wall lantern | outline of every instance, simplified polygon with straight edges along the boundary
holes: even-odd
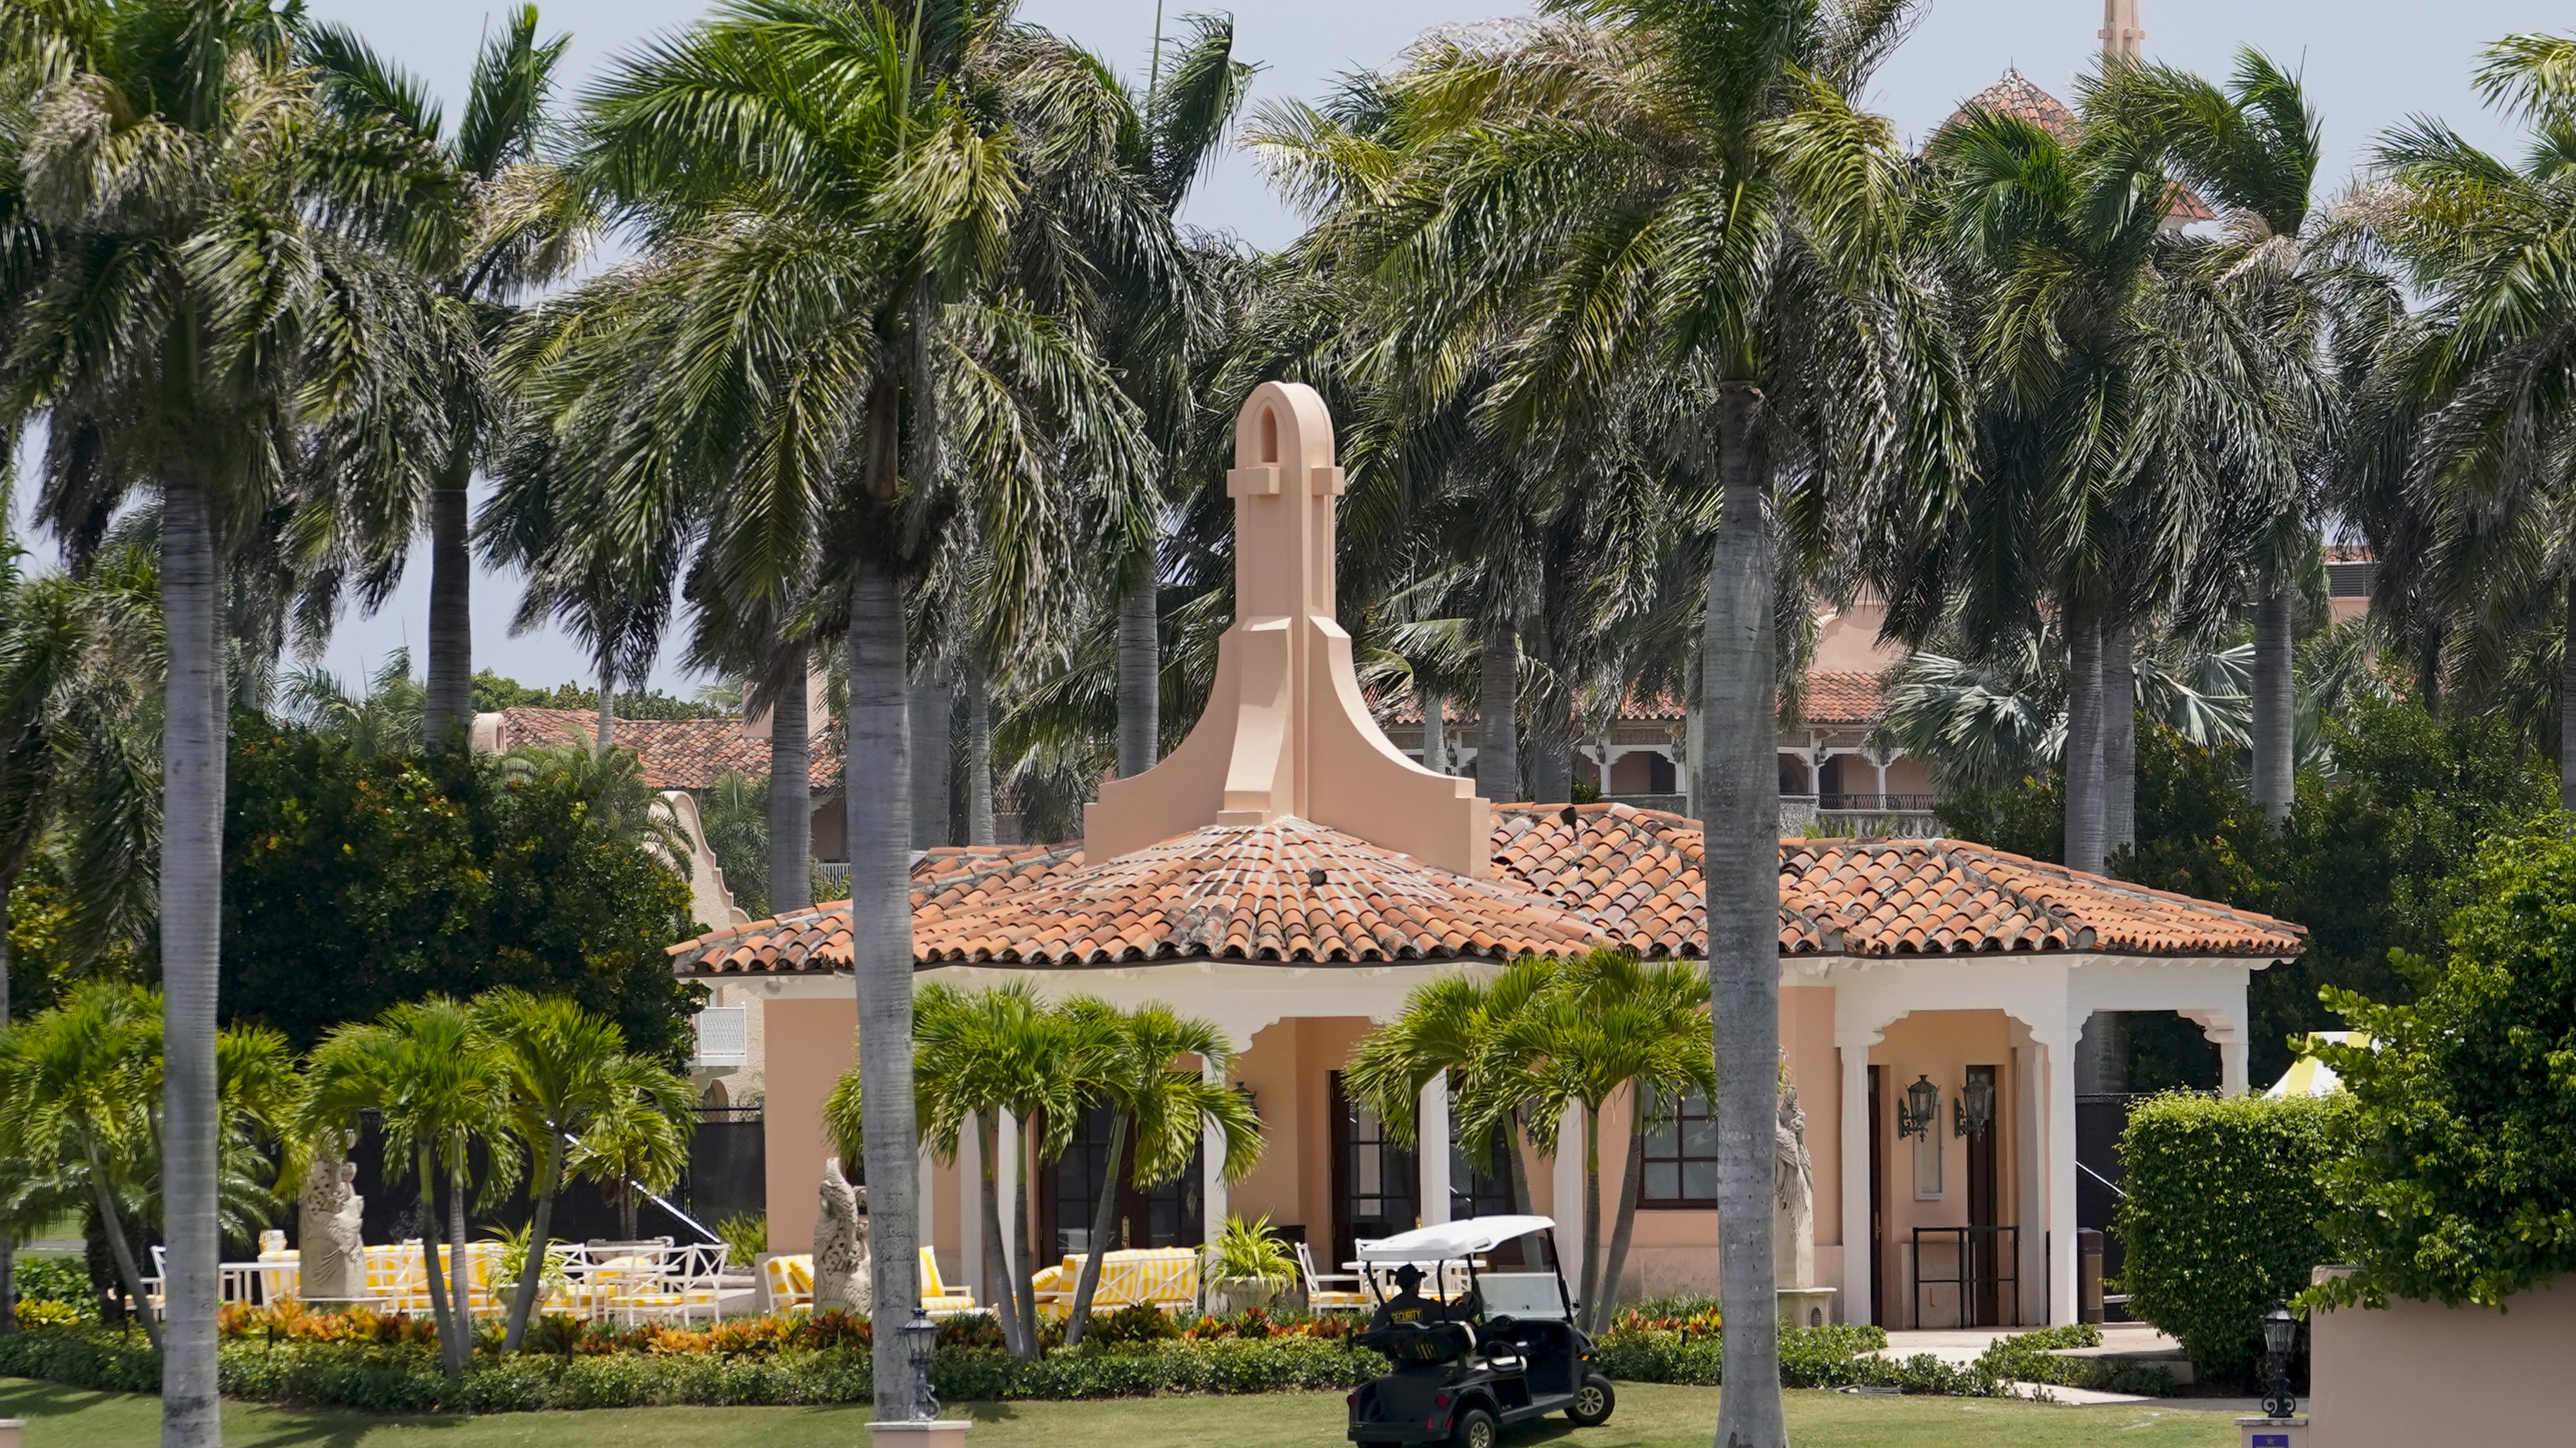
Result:
[[[1257,1116],[1257,1091],[1247,1083],[1239,1080],[1233,1084],[1233,1090],[1242,1101],[1247,1111]]]
[[[1954,1135],[1983,1141],[1994,1119],[1995,1087],[1991,1074],[1972,1073],[1963,1086],[1960,1097],[1954,1108]]]
[[[939,1328],[923,1309],[917,1307],[911,1319],[901,1328],[907,1363],[913,1373],[914,1399],[910,1415],[913,1421],[932,1421],[939,1416],[941,1406],[933,1390],[931,1379]]]
[[[1908,1136],[1925,1135],[1939,1119],[1942,1091],[1928,1080],[1928,1074],[1919,1074],[1918,1080],[1905,1088],[1905,1100],[1898,1105],[1898,1127],[1900,1139]]]
[[[2299,1323],[2284,1301],[2276,1304],[2261,1320],[2269,1374],[2269,1388],[2261,1406],[2267,1417],[2279,1419],[2296,1416],[2297,1401],[2289,1382],[2288,1373],[2291,1356],[2296,1344]]]

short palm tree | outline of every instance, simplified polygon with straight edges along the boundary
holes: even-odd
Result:
[[[1086,1332],[1114,1220],[1122,1180],[1149,1189],[1174,1180],[1198,1161],[1210,1129],[1223,1141],[1222,1178],[1236,1182],[1258,1165],[1264,1143],[1253,1107],[1224,1080],[1234,1049],[1223,1031],[1211,1021],[1179,1014],[1157,1002],[1124,1012],[1092,997],[1075,997],[1058,1008],[1070,1025],[1079,1110],[1105,1106],[1110,1113],[1111,1131],[1088,1239],[1090,1247],[1077,1281],[1064,1333],[1067,1345],[1079,1344]],[[1182,1056],[1196,1056],[1202,1065],[1189,1069],[1175,1064]]]
[[[1345,1092],[1384,1125],[1390,1139],[1402,1146],[1420,1150],[1418,1109],[1421,1093],[1433,1079],[1446,1076],[1453,1103],[1465,1092],[1467,1073],[1493,1061],[1486,1046],[1503,1024],[1540,998],[1557,979],[1555,963],[1527,958],[1511,963],[1489,981],[1461,974],[1444,977],[1413,989],[1398,1015],[1363,1039],[1354,1050],[1344,1074]],[[1517,1146],[1533,1086],[1523,1077],[1506,1082],[1483,1082],[1477,1087],[1512,1147],[1506,1162],[1495,1164],[1512,1175],[1515,1201],[1526,1205],[1531,1199]],[[1525,1094],[1507,1110],[1499,1109],[1500,1094],[1517,1086]]]
[[[686,1082],[657,1063],[630,1054],[605,1065],[602,1103],[573,1147],[567,1166],[570,1178],[597,1183],[619,1212],[621,1230],[630,1240],[636,1236],[642,1197],[667,1193],[678,1181],[688,1162],[692,1098]]]
[[[83,1205],[94,1215],[109,1245],[123,1289],[136,1303],[153,1346],[162,1346],[162,1325],[144,1286],[131,1225],[138,1227],[141,1197],[156,1164],[154,1106],[161,1087],[161,1024],[150,993],[138,987],[91,981],[77,988],[61,1004],[0,1034],[0,1148],[14,1163],[13,1186],[29,1200],[9,1203],[10,1215],[23,1217],[27,1207]]]
[[[1642,1170],[1641,1144],[1656,1122],[1688,1093],[1714,1101],[1720,1084],[1708,1051],[1710,984],[1704,971],[1680,961],[1647,965],[1625,950],[1604,948],[1549,968],[1551,979],[1520,1008],[1495,1017],[1466,1073],[1456,1118],[1468,1140],[1486,1139],[1516,1115],[1526,1121],[1535,1148],[1551,1158],[1566,1147],[1557,1139],[1568,1107],[1581,1108],[1585,1198],[1580,1299],[1592,1332],[1607,1328],[1633,1226]],[[1632,1122],[1620,1203],[1606,1261],[1601,1240],[1601,1111],[1613,1098],[1625,1094],[1632,1103]]]
[[[395,1006],[378,1022],[347,1025],[334,1030],[314,1052],[308,1070],[308,1089],[297,1113],[298,1135],[307,1140],[356,1129],[362,1110],[380,1113],[388,1177],[413,1176],[419,1187],[424,1261],[444,1363],[450,1376],[462,1375],[470,1348],[470,1274],[465,1226],[466,1199],[473,1193],[472,1148],[483,1146],[487,1165],[481,1198],[488,1202],[515,1181],[522,1157],[512,1126],[513,1073],[470,1007],[446,997]],[[446,1273],[442,1271],[439,1191],[445,1185],[448,1202]]]
[[[163,1169],[168,1197],[168,1326],[162,1401],[165,1444],[186,1448],[218,1442],[215,1335],[219,1150],[216,1034],[226,681],[222,619],[226,560],[279,518],[301,514],[297,539],[337,536],[333,510],[349,498],[405,489],[438,433],[437,400],[416,383],[458,339],[419,281],[462,242],[435,201],[440,168],[331,113],[293,57],[300,12],[246,0],[74,0],[11,10],[0,34],[0,109],[13,117],[5,189],[16,260],[0,278],[0,329],[13,343],[0,375],[0,433],[13,437],[41,412],[53,461],[39,511],[81,549],[129,498],[157,496],[167,654],[160,926],[167,1055]],[[349,488],[316,487],[295,468],[322,460]]]

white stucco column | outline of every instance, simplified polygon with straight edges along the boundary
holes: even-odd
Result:
[[[1227,1185],[1223,1176],[1225,1145],[1223,1131],[1213,1126],[1204,1127],[1202,1149],[1203,1243],[1213,1242],[1222,1231],[1229,1208]],[[1223,1071],[1213,1064],[1202,1061],[1202,1079],[1220,1086],[1224,1086]]]
[[[980,1302],[993,1302],[992,1285],[986,1280],[983,1246],[983,1222],[981,1205],[982,1139],[980,1118],[969,1112],[963,1121],[956,1156],[961,1184],[959,1210],[960,1229],[959,1270],[957,1280],[971,1285]]]
[[[2016,1261],[2018,1309],[2016,1323],[2033,1326],[2045,1321],[2049,1307],[2042,1284],[2046,1274],[2045,1234],[2047,1182],[2043,1166],[2046,1074],[2043,1049],[2035,1044],[2017,1044],[2014,1048],[2017,1093],[2014,1138],[2018,1200],[2014,1220],[2019,1224]]]
[[[1004,1269],[1015,1282],[1026,1277],[1027,1245],[1016,1238],[1014,1206],[1024,1154],[1018,1120],[1014,1114],[1006,1110],[1001,1113],[997,1142],[996,1176],[998,1229],[1003,1249]]]
[[[920,1247],[933,1247],[936,1241],[935,1220],[935,1181],[936,1163],[928,1144],[925,1140],[917,1148],[916,1221]]]
[[[2184,1010],[2179,1013],[2199,1024],[2205,1035],[2217,1048],[2220,1055],[2222,1096],[2231,1098],[2245,1094],[2251,1088],[2248,1078],[2249,1010],[2241,987],[2232,998],[2210,1008]]]
[[[1433,1076],[1423,1087],[1418,1100],[1418,1144],[1420,1219],[1424,1226],[1451,1221],[1451,1197],[1452,1133],[1449,1095],[1444,1071]]]
[[[1872,1321],[1875,1287],[1870,1271],[1871,1216],[1868,1099],[1868,1037],[1837,1034],[1841,1064],[1840,1156],[1843,1271],[1840,1298],[1845,1322],[1863,1325]]]
[[[1579,1290],[1584,1265],[1581,1260],[1584,1227],[1582,1111],[1580,1105],[1569,1105],[1560,1121],[1558,1151],[1553,1164],[1554,1213],[1559,1248],[1564,1258],[1569,1285]]]
[[[2047,1284],[2050,1325],[2067,1325],[2077,1321],[2078,1285],[2077,1159],[2074,1049],[2082,1021],[2071,1021],[2062,1041],[2044,1043],[2048,1079],[2046,1176],[2048,1185],[2048,1255]]]

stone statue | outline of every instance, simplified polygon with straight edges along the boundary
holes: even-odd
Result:
[[[1775,1144],[1775,1211],[1774,1236],[1776,1286],[1784,1289],[1813,1287],[1815,1281],[1812,1159],[1804,1141],[1805,1120],[1795,1085],[1783,1080],[1779,1089]]]
[[[356,1167],[344,1158],[354,1139],[345,1133],[329,1132],[308,1171],[299,1204],[299,1296],[306,1301],[342,1300],[364,1295],[364,1261],[360,1227],[364,1198],[353,1190]]]
[[[826,1160],[820,1189],[821,1211],[816,1223],[813,1253],[814,1312],[837,1310],[865,1316],[872,1308],[872,1290],[869,1236],[864,1214],[865,1188],[851,1185],[842,1172],[838,1156]]]

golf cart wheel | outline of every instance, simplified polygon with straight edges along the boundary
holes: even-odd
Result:
[[[1615,1392],[1609,1379],[1599,1374],[1588,1374],[1578,1388],[1573,1403],[1566,1411],[1568,1419],[1576,1425],[1583,1427],[1596,1426],[1607,1421],[1615,1410]]]
[[[1491,1412],[1481,1407],[1470,1407],[1458,1416],[1451,1437],[1452,1448],[1497,1448],[1499,1437],[1499,1423]]]

